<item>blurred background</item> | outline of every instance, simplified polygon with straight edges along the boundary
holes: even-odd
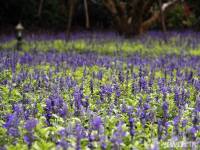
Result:
[[[71,7],[73,10],[73,18],[70,29],[72,30],[111,30],[115,29],[115,23],[113,20],[113,15],[106,7],[102,0],[52,0],[5,0],[7,1],[0,0],[0,33],[12,32],[12,30],[19,21],[21,21],[25,28],[30,31],[50,31],[55,32],[67,30],[70,17],[69,18]],[[186,0],[184,1],[180,1],[169,11],[165,15],[165,24],[168,30],[177,30],[190,29],[199,30],[200,22],[200,0]],[[150,27],[150,29],[159,30],[162,28],[162,24],[158,21]],[[159,5],[159,1],[151,6],[150,11],[154,11]],[[87,9],[89,25],[87,25],[86,20],[86,9]],[[131,1],[121,0],[128,6]],[[168,2],[163,0],[161,3]]]

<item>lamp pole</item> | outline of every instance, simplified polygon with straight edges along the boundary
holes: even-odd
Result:
[[[16,29],[15,27],[16,31],[17,45],[17,50],[21,50],[22,40],[22,33],[24,29],[23,24],[22,26],[21,22],[19,22],[16,27]]]

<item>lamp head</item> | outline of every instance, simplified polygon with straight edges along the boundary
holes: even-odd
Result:
[[[22,24],[20,23],[22,22],[19,22],[16,27],[17,32],[18,31],[20,31],[24,30],[24,28]]]

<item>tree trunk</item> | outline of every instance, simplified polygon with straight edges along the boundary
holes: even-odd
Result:
[[[162,0],[158,0],[160,10],[161,22],[163,32],[166,33],[167,29],[166,30],[165,18],[162,8]]]
[[[43,6],[44,0],[40,0],[40,3],[39,4],[37,16],[40,18],[41,16]]]
[[[66,8],[67,4],[66,0],[60,0],[59,3],[60,7],[59,8],[62,15],[66,15]]]
[[[130,0],[130,2],[121,2],[114,0],[103,0],[104,6],[106,7],[113,17],[114,21],[115,24],[119,33],[128,36],[141,34],[148,30],[151,26],[161,18],[163,30],[166,31],[166,29],[164,17],[164,13],[166,12],[180,0],[172,0],[167,2],[162,5],[161,1],[159,2],[160,6],[160,10],[154,10],[154,12],[151,11],[153,6],[156,4],[156,0]]]
[[[77,0],[68,0],[68,9],[69,7],[68,16],[67,31],[66,32],[67,36],[70,36],[71,27],[73,19],[74,12],[75,6],[77,2]]]
[[[86,24],[86,29],[89,29],[90,27],[89,13],[88,8],[88,2],[89,1],[85,0],[84,1],[85,14]]]
[[[142,33],[148,30],[153,24],[159,20],[161,16],[161,12],[163,12],[163,14],[164,14],[174,6],[175,6],[176,3],[180,1],[178,0],[173,0],[162,4],[161,11],[155,11],[151,17],[142,23],[141,27],[141,31]]]

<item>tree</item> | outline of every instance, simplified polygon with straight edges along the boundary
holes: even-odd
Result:
[[[160,14],[162,27],[164,33],[167,31],[165,21],[165,17],[163,13],[162,6],[162,0],[158,0],[160,10]]]
[[[37,15],[40,19],[42,11],[43,7],[44,0],[40,0],[38,10],[38,11]]]
[[[89,29],[90,27],[89,15],[88,6],[88,0],[84,0],[85,16],[86,20],[86,28]]]
[[[67,32],[68,37],[70,34],[71,27],[73,19],[75,8],[78,4],[78,0],[68,0],[68,10],[69,8],[68,13],[68,17]],[[89,13],[88,8],[88,0],[84,0],[83,2],[84,4],[85,16],[86,24],[85,24],[87,29],[91,28],[90,27]]]
[[[190,15],[191,12],[195,14],[196,20],[194,27],[199,30],[200,30],[200,9],[199,8],[200,4],[200,0],[187,0],[185,3],[185,9],[187,16]]]
[[[67,31],[67,36],[71,35],[70,34],[70,33],[72,22],[73,17],[74,13],[75,7],[78,1],[76,0],[68,0],[68,7],[69,11],[68,12],[68,16]]]
[[[127,36],[140,34],[144,32],[149,29],[152,25],[160,19],[161,19],[161,16],[165,14],[170,8],[176,4],[180,0],[170,0],[166,1],[160,7],[160,11],[156,0],[129,0],[125,1],[119,0],[103,0],[103,3],[112,16],[114,22],[116,26],[116,29],[120,32],[118,33],[123,34]],[[161,5],[161,2],[159,2],[160,4]]]

